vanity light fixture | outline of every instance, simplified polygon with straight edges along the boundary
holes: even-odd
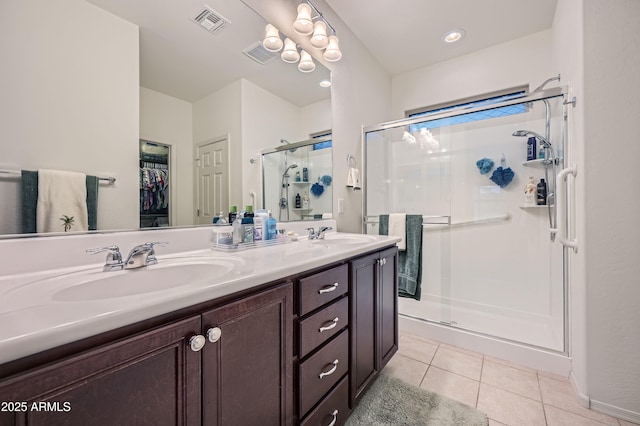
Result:
[[[456,29],[445,33],[442,37],[442,41],[446,43],[453,43],[461,40],[465,37],[466,33],[463,29]]]
[[[297,6],[298,15],[293,24],[293,28],[298,34],[311,36],[310,41],[311,46],[317,49],[324,49],[323,57],[326,61],[333,62],[340,60],[343,57],[339,47],[339,41],[335,29],[327,20],[323,15],[313,4],[310,0],[305,0]],[[288,63],[295,63],[301,61],[298,67],[301,72],[311,72],[315,69],[315,65],[311,56],[308,52],[298,50],[298,47],[294,41],[286,37],[283,43],[280,37],[279,30],[270,23],[266,27],[265,37],[262,43],[264,48],[268,51],[273,52],[278,52],[284,48],[281,54],[281,59]],[[332,35],[328,35],[329,28]],[[313,11],[316,16],[311,16]]]
[[[301,51],[300,61],[298,65],[299,72],[300,71],[306,73],[314,71],[316,66],[310,54],[304,50]]]

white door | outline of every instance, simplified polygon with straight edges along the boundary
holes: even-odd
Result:
[[[198,190],[196,211],[197,219],[196,224],[211,224],[213,220],[221,211],[226,215],[229,210],[229,173],[228,140],[224,138],[202,143],[196,147],[196,157],[198,166],[197,171],[197,180]]]

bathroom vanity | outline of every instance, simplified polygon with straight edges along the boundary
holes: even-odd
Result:
[[[341,425],[366,389],[397,349],[397,255],[396,238],[330,233],[325,241],[302,241],[230,254],[205,250],[159,259],[158,265],[201,265],[180,269],[182,275],[191,270],[207,271],[207,259],[235,260],[235,265],[205,279],[196,273],[190,279],[198,283],[164,291],[103,297],[99,304],[66,288],[58,289],[51,299],[64,310],[77,308],[84,313],[69,321],[29,320],[32,325],[40,323],[39,337],[67,332],[80,338],[11,360],[3,359],[0,368],[0,425],[28,424],[33,425],[140,424],[165,425]],[[0,352],[23,340],[25,345],[36,344],[18,332],[12,342],[4,333],[0,342]],[[137,306],[149,316],[127,323]],[[169,277],[175,268],[167,267],[160,272]],[[143,279],[150,270],[133,272]],[[104,321],[119,325],[104,330]],[[15,291],[3,292],[8,298],[17,297]],[[30,284],[20,283],[17,287],[30,289]],[[95,307],[92,317],[86,305]],[[118,309],[122,309],[122,319],[118,321]]]

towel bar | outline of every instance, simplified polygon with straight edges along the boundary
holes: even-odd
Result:
[[[5,174],[13,176],[21,176],[21,171],[17,170],[12,170],[0,169],[0,174]],[[115,177],[98,177],[98,180],[104,181],[108,181],[108,185],[112,185],[115,183],[116,179]]]

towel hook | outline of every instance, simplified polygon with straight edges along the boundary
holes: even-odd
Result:
[[[357,164],[357,162],[354,156],[350,154],[347,154],[347,159],[348,167],[351,167],[351,162],[353,159],[353,163],[355,167]]]

